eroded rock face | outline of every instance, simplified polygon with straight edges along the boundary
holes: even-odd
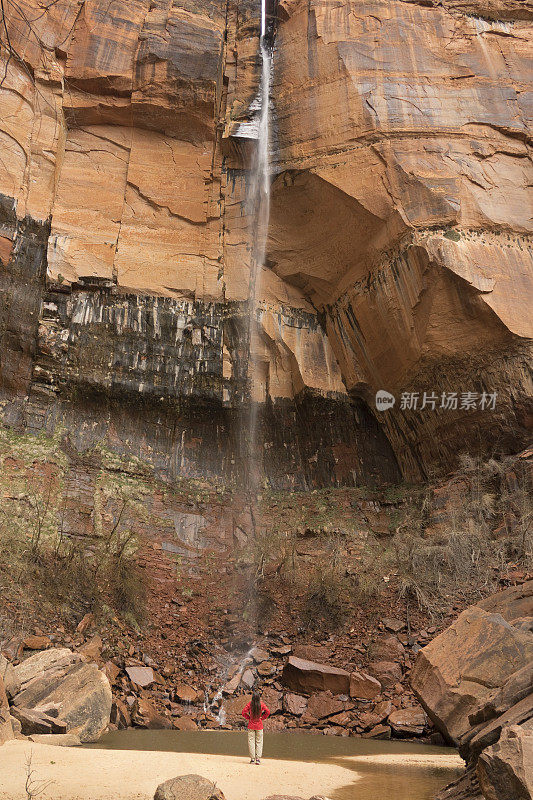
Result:
[[[526,337],[531,335],[531,318],[522,302],[531,295],[532,278],[526,176],[530,171],[528,136],[528,106],[523,79],[531,16],[531,4],[500,2],[417,3],[345,0],[338,2],[283,3],[283,21],[278,30],[274,85],[279,143],[273,192],[270,257],[275,273],[302,290],[324,312],[328,334],[347,388],[371,401],[377,389],[387,389],[397,396],[404,391],[436,393],[466,390],[479,374],[499,395],[497,412],[489,415],[453,412],[453,435],[450,412],[392,410],[380,415],[404,471],[415,472],[449,457],[474,430],[511,423],[518,433],[524,427],[528,380],[523,372]],[[521,400],[513,412],[511,395],[516,386]]]
[[[531,270],[529,243],[526,61],[532,4],[509,0],[448,0],[441,2],[285,0],[279,4],[273,91],[273,197],[267,265],[261,280],[261,303],[250,344],[256,364],[251,396],[260,404],[258,460],[274,485],[306,486],[419,477],[434,467],[448,466],[462,447],[497,429],[502,449],[513,447],[526,435],[530,379],[527,372]],[[42,13],[33,0],[25,0],[7,21],[11,42],[28,67],[11,58],[0,92],[0,296],[0,391],[8,402],[2,413],[9,424],[66,429],[79,450],[105,439],[110,449],[142,456],[164,474],[237,476],[249,363],[247,301],[250,275],[249,216],[245,202],[251,141],[243,132],[258,88],[258,7],[252,0],[202,0],[175,5],[168,0],[121,0],[111,5],[92,0],[54,3]],[[498,394],[496,410],[439,409],[374,411],[375,390],[432,392],[477,391],[479,386]]]

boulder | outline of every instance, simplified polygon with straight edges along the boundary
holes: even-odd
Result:
[[[381,693],[381,685],[378,680],[363,672],[355,671],[350,674],[350,682],[349,691],[350,697],[360,699],[371,700]]]
[[[383,618],[382,622],[385,628],[389,631],[396,634],[403,630],[406,626],[404,622],[395,618]]]
[[[13,706],[11,710],[11,715],[20,722],[22,735],[41,734],[63,734],[67,732],[67,723],[63,720],[40,711]]]
[[[282,683],[288,688],[296,692],[330,691],[335,694],[348,694],[350,683],[350,674],[345,670],[328,665],[302,659],[295,656],[290,656],[283,670],[282,677]]]
[[[469,721],[472,726],[489,720],[502,714],[510,708],[518,703],[531,693],[533,686],[533,663],[530,663],[510,675],[501,688],[492,691],[488,698],[481,703],[469,716]]]
[[[376,662],[371,662],[368,666],[369,671],[379,682],[384,689],[389,689],[391,688],[402,679],[402,669],[398,663],[387,661],[380,661]]]
[[[20,690],[20,681],[16,674],[13,666],[10,661],[1,654],[0,655],[0,677],[3,681],[5,691],[8,699],[12,699]]]
[[[487,800],[482,794],[478,782],[477,775],[475,770],[469,770],[438,793],[435,800]]]
[[[3,679],[0,675],[0,746],[6,742],[14,738],[14,730],[11,722],[9,706],[7,696],[4,685]]]
[[[530,800],[533,796],[533,731],[527,731],[518,726],[512,726],[504,729],[498,742],[485,750],[481,755],[477,763],[477,773],[480,786],[486,800]]]
[[[265,730],[274,732],[279,731],[285,730],[286,724],[285,718],[281,715],[272,717],[272,716],[265,720],[264,725]]]
[[[501,592],[462,613],[452,625],[419,653],[411,679],[415,692],[444,737],[458,744],[460,754],[467,762],[467,772],[439,793],[438,800],[519,800],[532,797],[531,774],[533,759],[533,635],[524,620],[532,615],[533,585],[531,581],[521,586]]]
[[[321,663],[327,662],[331,655],[331,649],[329,648],[317,645],[299,644],[293,648],[293,655],[300,659]]]
[[[255,683],[255,677],[253,671],[250,669],[246,669],[242,675],[241,682],[242,686],[248,689],[252,689]]]
[[[392,703],[388,699],[377,704],[372,710],[364,712],[358,715],[357,720],[358,725],[367,728],[375,727],[377,725],[383,722],[392,712]]]
[[[77,632],[83,635],[89,629],[94,626],[95,622],[95,618],[93,612],[88,612],[82,619],[78,625],[76,629]]]
[[[226,683],[222,689],[222,693],[227,696],[232,695],[235,693],[239,686],[241,681],[242,673],[241,671],[237,671],[235,675]]]
[[[193,704],[199,702],[202,698],[202,694],[196,689],[187,684],[181,683],[175,687],[174,694],[175,698],[182,703]]]
[[[223,705],[224,710],[226,717],[226,722],[230,725],[242,725],[246,722],[242,716],[242,710],[251,699],[252,695],[248,693],[243,695],[226,700]]]
[[[30,741],[36,743],[64,747],[74,747],[82,745],[80,738],[75,734],[67,733],[65,734],[34,734],[28,737]]]
[[[382,740],[386,740],[390,739],[392,734],[390,725],[378,724],[368,731],[362,734],[363,738],[366,738]]]
[[[258,674],[262,677],[270,677],[276,673],[276,666],[272,662],[268,661],[264,661],[257,666],[257,670]]]
[[[472,729],[461,740],[460,753],[469,763],[475,760],[482,750],[496,742],[504,728],[525,723],[533,718],[533,692],[525,698],[509,708],[506,712],[486,723]]]
[[[312,695],[309,699],[306,714],[317,719],[324,719],[333,715],[338,714],[344,711],[344,703],[334,698],[330,692],[321,692]]]
[[[451,626],[419,652],[411,677],[411,685],[417,697],[436,726],[449,741],[457,743],[470,731],[469,716],[490,699],[494,690],[503,686],[512,674],[533,663],[533,637],[531,633],[517,630],[500,614],[489,612],[478,606],[473,606],[464,611]]]
[[[130,713],[126,705],[119,698],[114,698],[113,700],[110,718],[110,722],[115,725],[119,730],[128,728],[131,724],[131,718]]]
[[[143,666],[127,666],[125,669],[127,675],[132,683],[141,688],[147,688],[155,682],[155,676],[154,671],[151,667]]]
[[[15,668],[16,676],[21,679],[21,690],[13,699],[14,706],[34,710],[46,705],[53,704],[57,709],[59,717],[67,723],[67,731],[78,735],[82,742],[92,742],[97,740],[109,724],[112,700],[110,682],[94,663],[87,664],[79,661],[79,655],[67,650],[49,650],[31,657]]]
[[[395,734],[402,736],[419,736],[423,734],[427,723],[427,718],[425,712],[420,707],[407,707],[395,711],[390,714],[388,718],[388,722]]]
[[[368,649],[368,656],[373,661],[388,661],[393,662],[403,658],[405,651],[403,646],[396,636],[392,635],[387,635],[381,637],[371,644]]]
[[[178,730],[185,731],[192,731],[198,729],[198,725],[192,717],[188,716],[181,716],[173,720],[173,727]]]
[[[214,783],[198,775],[191,774],[181,776],[168,780],[157,787],[153,800],[225,800],[223,793]]]
[[[332,716],[328,717],[328,724],[337,725],[343,727],[349,726],[352,721],[352,715],[347,711],[342,711],[342,712],[335,714]]]
[[[254,647],[250,652],[251,657],[256,664],[269,660],[269,653],[265,649],[258,647]]]
[[[23,645],[24,649],[35,650],[44,650],[52,645],[51,641],[48,636],[40,635],[30,635],[23,640]]]
[[[155,730],[172,728],[172,722],[161,714],[160,715],[151,702],[143,698],[136,698],[133,705],[131,718],[134,725],[138,727]]]
[[[292,693],[286,693],[283,699],[283,708],[285,712],[296,716],[300,716],[306,712],[308,702],[306,697]]]
[[[271,714],[275,714],[282,710],[282,693],[270,687],[268,687],[263,690],[262,695],[262,699],[269,709]]]
[[[101,658],[103,647],[103,641],[99,635],[93,637],[78,648],[78,652],[88,661],[93,661],[98,662]]]
[[[111,661],[107,661],[102,668],[103,673],[105,674],[109,681],[112,686],[117,679],[120,673],[120,669],[115,663]]]
[[[81,660],[81,656],[67,648],[54,648],[41,652],[37,653],[27,658],[14,668],[15,674],[23,689],[25,684],[36,678],[43,677],[46,672],[51,671],[58,674]]]
[[[478,608],[482,609],[488,613],[496,613],[502,616],[508,622],[533,615],[533,579],[519,586],[511,587],[503,591],[492,595],[476,604]]]
[[[293,648],[289,645],[281,645],[279,646],[274,646],[270,647],[270,653],[277,656],[285,656],[291,653]]]

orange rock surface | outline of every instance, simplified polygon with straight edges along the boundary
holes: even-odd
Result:
[[[293,401],[309,391],[329,399],[356,397],[386,436],[404,477],[417,478],[453,462],[460,444],[485,438],[496,426],[502,449],[515,447],[531,425],[529,355],[532,322],[530,71],[533,3],[514,0],[369,0],[280,0],[278,11],[273,79],[272,204],[267,263],[261,283],[261,306],[251,348],[255,351],[254,399]],[[9,7],[7,23],[13,55],[2,63],[6,75],[0,87],[0,258],[5,267],[0,289],[6,300],[0,331],[5,356],[0,368],[1,387],[24,397],[39,393],[40,415],[65,396],[63,388],[89,384],[98,391],[123,390],[155,398],[195,393],[182,387],[213,373],[218,403],[237,408],[244,361],[240,322],[224,327],[221,310],[246,302],[249,292],[251,221],[245,204],[251,141],[240,134],[258,92],[258,4],[248,0],[128,0],[60,0],[43,8],[34,0]],[[454,392],[499,392],[495,413],[401,410],[398,398],[403,391]],[[373,394],[382,388],[397,396],[394,410],[376,413]],[[183,335],[191,337],[190,361],[183,376]],[[29,241],[42,247],[30,270]],[[16,287],[21,280],[33,293],[24,300]],[[176,322],[170,339],[163,313]]]

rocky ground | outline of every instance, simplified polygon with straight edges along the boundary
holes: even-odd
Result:
[[[272,713],[267,726],[274,730],[295,728],[329,735],[442,739],[412,693],[408,681],[418,651],[455,620],[466,607],[497,588],[527,581],[530,513],[531,451],[502,463],[465,465],[464,470],[432,486],[320,490],[306,493],[265,492],[250,508],[243,497],[218,487],[183,486],[170,502],[164,487],[136,466],[113,465],[113,481],[101,466],[92,495],[86,491],[84,505],[62,503],[60,460],[53,448],[27,452],[19,442],[3,451],[3,524],[10,524],[10,537],[18,536],[19,551],[2,549],[0,569],[4,598],[0,650],[15,668],[33,654],[68,648],[81,663],[95,664],[108,679],[113,691],[112,726],[211,728],[244,724],[239,713],[253,684],[260,683]],[[127,557],[124,581],[137,568],[142,591],[125,610],[110,589],[110,572],[123,562],[100,545],[116,536],[119,548],[135,531],[136,549]],[[72,551],[59,547],[75,542],[90,570],[83,578],[67,572],[71,585],[58,602],[48,600],[47,570],[60,570]],[[191,527],[159,528],[162,513],[186,520]],[[46,475],[57,469],[59,491],[47,495]],[[14,525],[24,501],[30,506],[23,531]],[[8,470],[14,458],[25,483],[16,486]],[[92,520],[92,527],[80,528],[75,511]],[[82,592],[85,579],[99,589],[88,596]],[[38,549],[26,551],[42,528]],[[143,614],[136,616],[132,611],[142,600]],[[43,519],[39,529],[34,520],[39,512]],[[140,516],[146,505],[154,515]]]
[[[429,718],[443,739],[457,746],[466,764],[465,774],[439,794],[441,800],[531,800],[533,789],[533,579],[490,596],[462,612],[454,623],[419,651],[409,681],[423,709],[413,707],[392,709],[392,702],[381,699],[386,694],[383,676],[378,680],[360,671],[349,671],[278,652],[289,645],[265,650],[255,647],[220,692],[231,698],[225,706],[229,721],[237,720],[245,698],[235,693],[253,682],[257,674],[273,679],[275,657],[287,655],[278,685],[267,686],[263,694],[279,723],[288,716],[297,717],[303,729],[314,726],[326,733],[364,735],[365,725],[372,737],[408,736],[423,733]],[[107,677],[115,663],[108,660],[101,670],[92,662],[101,656],[101,641],[94,635],[78,651],[49,647],[17,663],[2,657],[0,676],[0,745],[14,738],[30,738],[31,742],[69,745],[95,740],[106,728],[125,727],[131,718],[142,727],[171,727],[172,709],[158,716],[152,701],[157,693],[145,694],[154,683],[166,684],[153,667],[139,665],[125,666],[121,684],[130,683],[125,705],[116,697],[111,707],[111,688]],[[156,800],[182,796],[187,779],[190,800],[203,800],[208,782],[199,776],[168,780],[156,790]],[[214,721],[208,713],[196,721],[180,713],[173,727],[186,729]],[[186,697],[193,705],[192,686],[178,686],[181,713]],[[43,647],[45,636],[32,636],[21,643],[24,649]],[[398,635],[381,636],[381,646],[397,647]],[[89,631],[93,620],[86,616],[80,625],[80,635]]]

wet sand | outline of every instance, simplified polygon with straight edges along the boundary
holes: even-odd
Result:
[[[157,784],[179,775],[194,773],[214,781],[228,800],[261,800],[272,794],[284,794],[309,798],[316,793],[336,797],[341,789],[344,796],[349,786],[357,797],[357,784],[364,776],[364,764],[370,759],[379,759],[379,764],[402,764],[406,756],[388,753],[372,756],[344,756],[330,763],[265,758],[260,766],[250,765],[247,758],[240,756],[151,751],[109,750],[55,747],[17,740],[0,747],[0,800],[25,800],[26,761],[31,753],[35,780],[53,782],[40,796],[41,800],[152,800]],[[449,755],[413,755],[417,765],[452,769],[463,764],[452,750]],[[358,760],[362,768],[361,774],[357,770]]]

